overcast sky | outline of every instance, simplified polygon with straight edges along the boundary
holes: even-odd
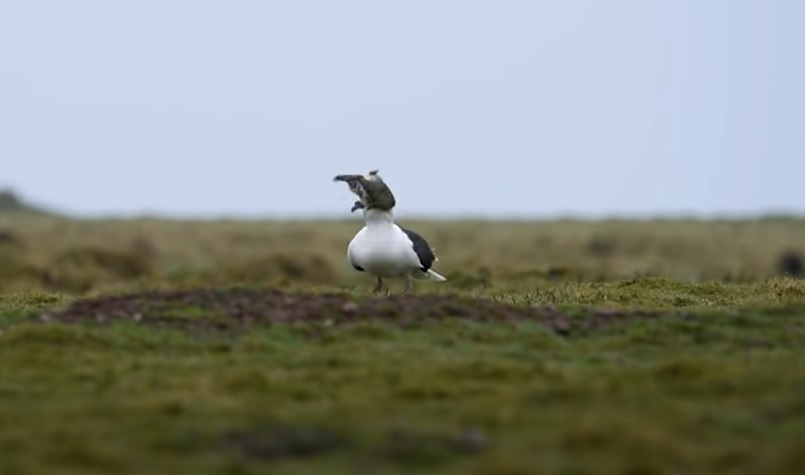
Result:
[[[757,213],[771,210],[805,212],[805,1],[740,0],[380,1],[136,1],[0,1],[0,188],[11,187],[25,198],[83,215],[157,213],[176,216],[347,216],[353,199],[345,185],[331,182],[334,175],[379,169],[398,197],[398,214],[515,216]]]

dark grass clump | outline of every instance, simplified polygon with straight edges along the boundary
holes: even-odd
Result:
[[[803,264],[803,259],[800,253],[793,250],[788,250],[782,253],[778,261],[778,270],[780,274],[796,278],[800,278],[805,277],[805,264]]]
[[[333,430],[321,427],[314,427],[296,426],[288,424],[274,424],[269,426],[246,430],[228,430],[221,437],[221,444],[224,448],[233,450],[245,456],[261,460],[274,462],[286,459],[301,459],[319,456],[354,445],[353,441],[346,436]]]
[[[275,253],[257,257],[246,262],[233,264],[220,269],[220,274],[229,282],[253,283],[266,282],[302,282],[312,284],[324,284],[337,282],[338,274],[327,259],[318,253],[306,253],[290,256],[286,253]]]
[[[0,228],[0,248],[5,247],[11,247],[16,248],[25,247],[22,241],[12,230],[5,229]]]
[[[67,249],[57,255],[46,265],[32,266],[32,274],[44,289],[54,291],[75,292],[79,293],[88,291],[101,282],[129,282],[153,278],[156,273],[156,264],[152,258],[135,250],[121,250],[90,246],[76,246]]]
[[[215,446],[224,450],[229,450],[255,460],[274,463],[287,460],[303,460],[326,456],[342,451],[350,451],[359,458],[369,461],[390,462],[399,466],[432,466],[442,464],[458,457],[468,457],[482,453],[490,446],[489,438],[481,429],[473,427],[456,431],[439,431],[397,427],[365,436],[358,435],[319,425],[280,423],[273,423],[250,428],[230,429],[223,432]]]

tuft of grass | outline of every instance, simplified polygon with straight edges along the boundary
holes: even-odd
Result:
[[[47,293],[34,290],[30,291],[10,294],[0,294],[0,314],[6,314],[24,312],[30,312],[46,308],[50,308],[62,304],[69,302],[70,299],[62,295]]]

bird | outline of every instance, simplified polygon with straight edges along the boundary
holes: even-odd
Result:
[[[443,283],[448,279],[431,268],[439,260],[425,238],[413,230],[399,226],[395,221],[393,208],[397,205],[394,195],[379,174],[379,170],[372,170],[365,174],[336,175],[334,181],[347,183],[351,192],[358,196],[359,200],[354,202],[350,212],[362,210],[365,222],[365,226],[357,232],[347,247],[347,258],[350,265],[359,272],[365,272],[375,277],[376,283],[373,292],[378,293],[384,288],[384,278],[404,277],[406,280],[405,293],[412,292],[414,279],[421,278]]]

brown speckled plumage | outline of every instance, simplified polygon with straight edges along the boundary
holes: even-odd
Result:
[[[377,209],[387,211],[391,210],[396,204],[396,200],[392,192],[379,175],[377,170],[373,170],[365,175],[351,174],[339,175],[334,178],[334,181],[341,181],[347,183],[350,190],[360,198],[354,203],[351,212],[360,209]]]

